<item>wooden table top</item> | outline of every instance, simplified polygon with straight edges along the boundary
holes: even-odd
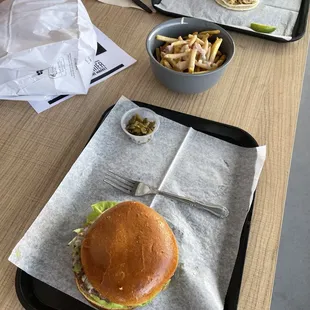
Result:
[[[212,89],[204,93],[196,95],[184,95],[171,92],[158,83],[151,72],[145,46],[146,36],[153,27],[168,18],[157,14],[150,15],[138,10],[108,6],[93,0],[84,1],[94,24],[132,56],[138,60],[136,64],[95,87],[91,88],[87,96],[77,96],[39,115],[25,102],[0,101],[0,232],[0,299],[1,309],[22,309],[15,294],[14,281],[16,268],[7,261],[10,252],[29,227],[79,155],[94,129],[103,112],[123,95],[129,98],[240,127],[252,134],[260,145],[267,145],[267,160],[258,186],[239,302],[239,309],[269,309],[271,300],[288,179],[304,73],[309,37],[309,32],[297,43],[281,44],[235,33],[231,33],[236,44],[236,55],[221,81]]]

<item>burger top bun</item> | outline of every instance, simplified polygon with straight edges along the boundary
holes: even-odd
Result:
[[[164,218],[151,208],[139,202],[126,201],[118,204],[114,207],[104,212],[89,229],[83,241],[81,249],[81,260],[84,272],[92,286],[99,292],[101,296],[111,302],[127,306],[137,306],[148,301],[160,292],[176,270],[178,262],[178,249],[175,236]]]

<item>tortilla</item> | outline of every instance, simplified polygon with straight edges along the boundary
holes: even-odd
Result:
[[[242,11],[254,9],[258,4],[259,2],[259,0],[253,0],[253,3],[249,4],[234,4],[236,5],[231,4],[226,0],[215,0],[218,4],[226,8],[226,9]]]

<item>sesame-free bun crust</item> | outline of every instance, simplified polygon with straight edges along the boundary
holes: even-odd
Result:
[[[172,231],[162,216],[152,209],[139,202],[126,201],[119,204],[103,213],[100,217],[91,227],[84,238],[81,249],[81,259],[84,272],[90,282],[100,295],[111,302],[127,306],[137,306],[148,301],[160,292],[169,279],[174,275],[178,262],[178,250],[176,240]]]

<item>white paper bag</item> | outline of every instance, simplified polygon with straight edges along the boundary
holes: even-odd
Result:
[[[42,96],[69,94],[86,94],[89,88],[97,46],[97,38],[87,11],[80,0],[6,0],[0,4],[0,99],[25,100],[42,100]]]

